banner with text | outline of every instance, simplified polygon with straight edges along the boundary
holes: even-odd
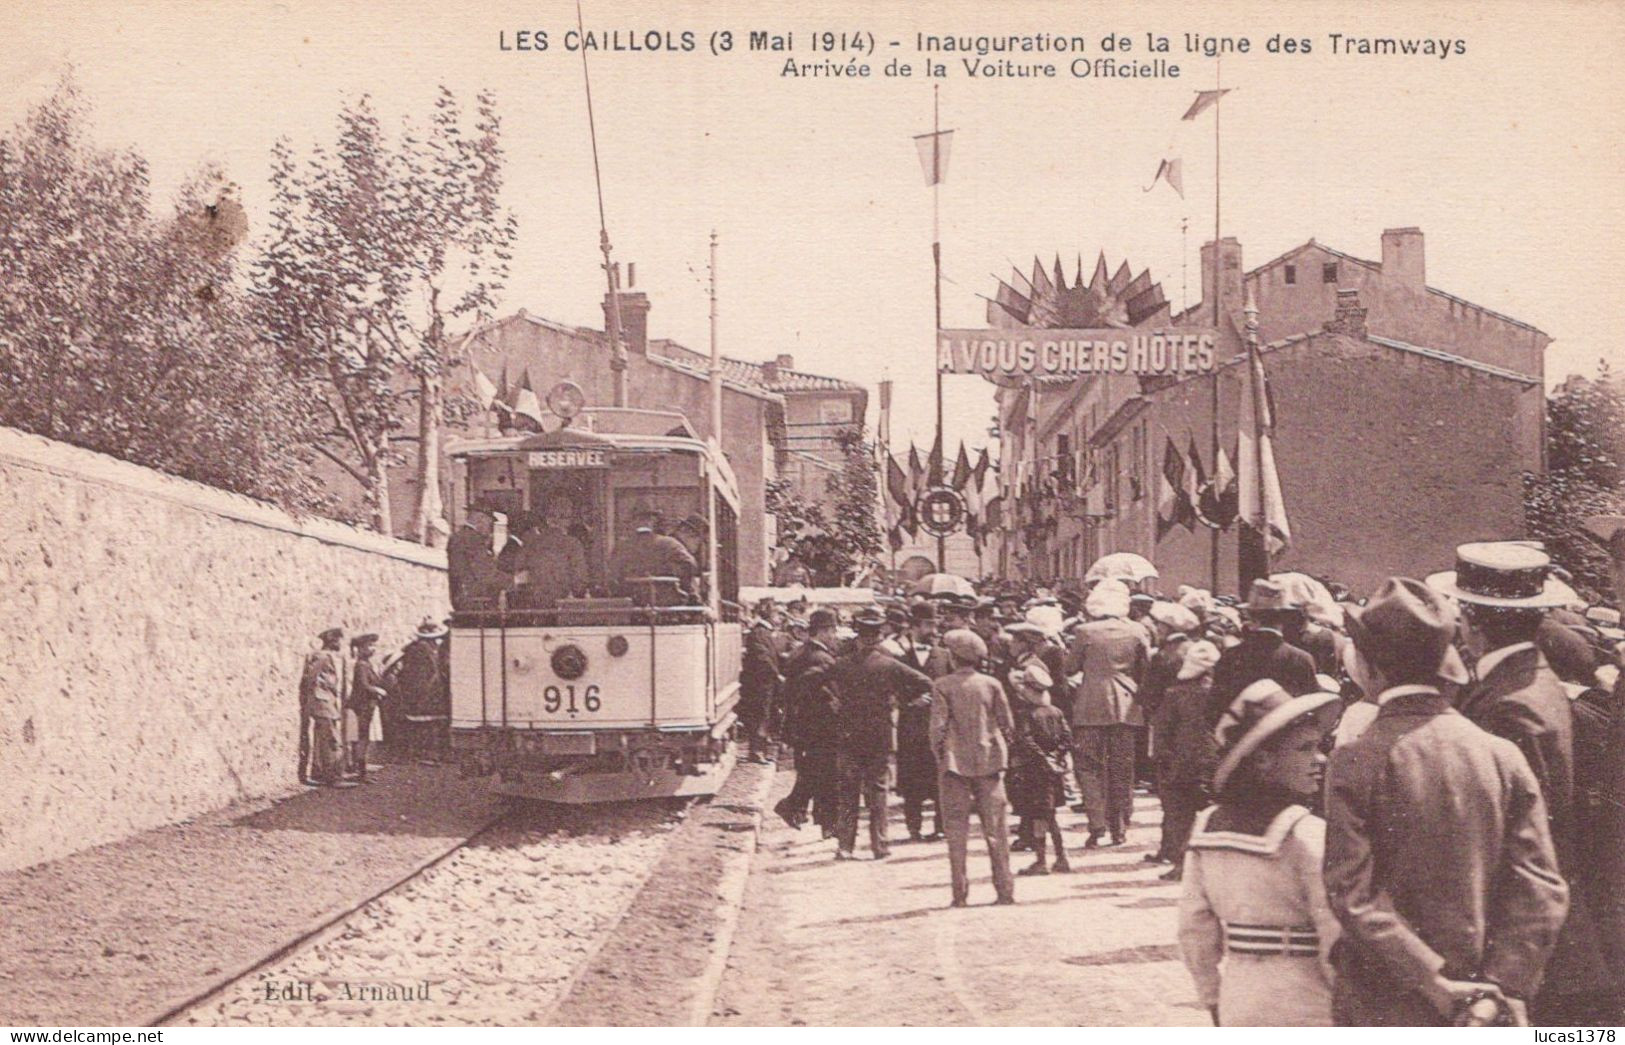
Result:
[[[938,372],[945,374],[978,374],[988,378],[1111,374],[1144,376],[1183,376],[1213,372],[1215,357],[1215,331],[1209,327],[1156,330],[1092,329],[1035,329],[1016,330],[994,329],[945,329],[938,332]]]

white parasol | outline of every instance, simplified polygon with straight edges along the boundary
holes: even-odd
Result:
[[[976,596],[975,588],[968,580],[957,575],[942,573],[933,573],[925,576],[915,583],[913,590],[915,594],[931,596],[946,594],[961,596]]]
[[[1107,579],[1117,579],[1131,585],[1160,576],[1152,563],[1139,554],[1124,552],[1108,553],[1099,559],[1089,568],[1084,577],[1085,581],[1095,581]]]

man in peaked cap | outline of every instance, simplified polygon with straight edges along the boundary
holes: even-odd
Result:
[[[1380,709],[1362,735],[1332,752],[1328,774],[1324,878],[1330,903],[1345,933],[1334,952],[1333,1018],[1339,1025],[1448,1026],[1480,1001],[1491,1000],[1515,1021],[1527,1023],[1526,1003],[1534,996],[1567,911],[1568,889],[1558,869],[1539,782],[1514,743],[1484,732],[1453,710],[1440,685],[1469,678],[1454,646],[1458,616],[1443,594],[1416,580],[1391,577],[1363,607],[1348,611],[1357,680]]]
[[[890,852],[887,836],[887,788],[893,744],[893,709],[930,691],[931,679],[879,648],[885,617],[875,608],[861,610],[851,621],[857,633],[855,645],[828,669],[829,685],[841,711],[836,763],[838,783],[837,859],[854,859],[860,799],[868,811],[870,849],[876,859],[885,859]]]
[[[1581,838],[1576,831],[1575,791],[1596,783],[1574,779],[1574,715],[1565,688],[1536,642],[1549,609],[1567,605],[1575,597],[1571,588],[1551,575],[1551,561],[1545,553],[1518,542],[1488,542],[1462,545],[1456,551],[1455,569],[1429,576],[1428,584],[1460,603],[1469,646],[1479,652],[1474,681],[1462,694],[1458,709],[1480,727],[1517,745],[1539,781],[1560,869],[1570,886],[1570,910],[1530,1012],[1535,1023],[1570,1026],[1617,1022],[1625,967],[1611,968],[1591,900],[1602,899],[1598,880],[1603,856],[1595,847],[1598,838]]]

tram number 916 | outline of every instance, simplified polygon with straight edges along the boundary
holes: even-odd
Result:
[[[544,710],[551,715],[563,711],[573,715],[580,712],[595,713],[601,709],[600,687],[596,685],[588,685],[578,694],[577,688],[573,683],[562,686],[554,685],[547,685],[543,692]]]

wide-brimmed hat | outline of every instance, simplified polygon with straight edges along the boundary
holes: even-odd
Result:
[[[318,633],[318,639],[324,643],[338,640],[342,638],[344,633],[342,627],[333,627],[324,630]]]
[[[1429,586],[1462,602],[1492,607],[1542,609],[1568,605],[1576,600],[1576,594],[1567,584],[1553,576],[1551,558],[1543,551],[1522,542],[1503,541],[1462,544],[1456,550],[1456,569],[1432,574],[1426,579]]]
[[[1617,514],[1602,514],[1584,517],[1581,524],[1587,532],[1605,545],[1609,545],[1625,528],[1625,515]]]
[[[1182,606],[1196,614],[1199,618],[1204,618],[1210,614],[1214,605],[1213,595],[1208,590],[1186,586],[1181,586],[1178,596],[1178,603]]]
[[[1621,625],[1621,614],[1620,610],[1599,605],[1590,607],[1584,612],[1585,619],[1594,625],[1602,627],[1617,628]]]
[[[986,658],[988,650],[983,639],[973,631],[966,629],[955,629],[946,633],[942,639],[942,644],[957,661],[963,663],[974,663]]]
[[[850,623],[858,632],[874,632],[882,628],[886,622],[885,616],[876,608],[864,608],[854,615]]]
[[[1297,615],[1303,613],[1303,608],[1292,601],[1292,597],[1284,585],[1272,579],[1266,578],[1256,578],[1250,588],[1246,609],[1249,615],[1256,619],[1265,619],[1276,618],[1283,615]]]
[[[1218,793],[1237,768],[1269,738],[1306,716],[1315,715],[1329,732],[1342,708],[1341,698],[1337,693],[1319,692],[1294,697],[1272,679],[1262,679],[1244,688],[1224,711],[1214,731],[1214,736],[1220,748],[1219,762],[1213,776],[1213,790]]]
[[[1195,612],[1179,603],[1163,601],[1155,601],[1150,608],[1149,614],[1152,620],[1176,632],[1192,632],[1200,626],[1200,621]]]
[[[441,622],[435,620],[431,617],[425,617],[418,626],[415,633],[416,638],[439,638],[448,634],[448,628]]]
[[[1025,614],[1024,621],[1041,629],[1047,637],[1054,637],[1060,634],[1066,618],[1058,605],[1039,605],[1031,608]]]
[[[1036,624],[1023,620],[1006,625],[1004,631],[1011,636],[1022,636],[1041,641],[1049,636],[1044,628]]]
[[[1049,690],[1053,684],[1053,678],[1043,663],[1033,662],[1022,668],[1011,670],[1010,680],[1014,686],[1031,691],[1040,692]]]
[[[1220,652],[1216,645],[1209,641],[1203,640],[1190,643],[1185,649],[1183,660],[1176,674],[1177,681],[1189,681],[1200,677],[1212,669],[1220,660]]]
[[[1436,677],[1464,685],[1470,677],[1453,643],[1457,629],[1458,614],[1439,591],[1412,578],[1394,577],[1384,581],[1363,607],[1347,607],[1346,622],[1355,648],[1366,661],[1389,677],[1414,677],[1417,665],[1428,666]]]
[[[1095,585],[1085,600],[1084,609],[1089,616],[1096,619],[1127,616],[1130,604],[1130,593],[1128,587],[1121,581],[1114,579],[1104,579]]]

